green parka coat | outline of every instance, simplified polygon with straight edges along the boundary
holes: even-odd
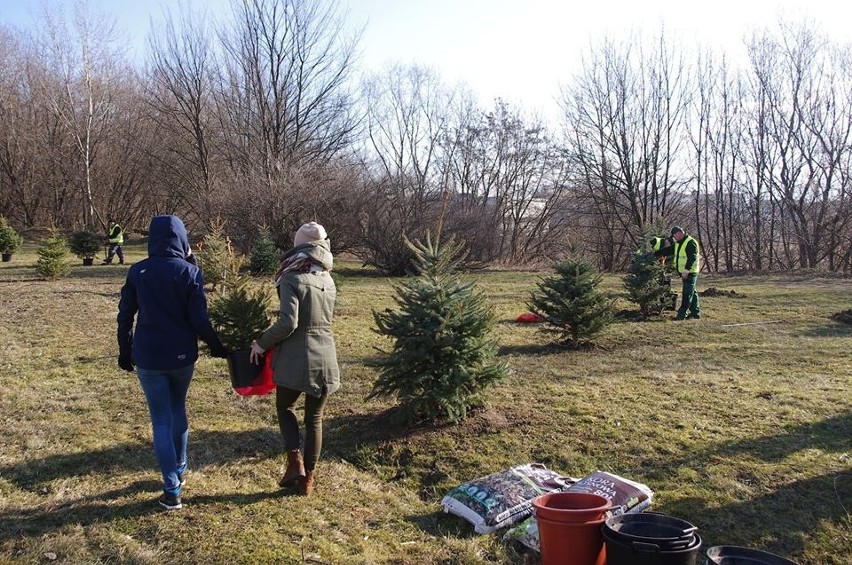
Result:
[[[255,341],[264,350],[276,347],[272,362],[275,383],[280,386],[300,391],[315,397],[333,393],[339,388],[339,370],[334,339],[331,326],[336,298],[336,286],[329,272],[333,264],[333,260],[328,241],[308,243],[291,249],[285,257],[302,252],[307,254],[313,263],[323,269],[306,272],[286,272],[278,279],[277,286],[280,303],[279,319]]]

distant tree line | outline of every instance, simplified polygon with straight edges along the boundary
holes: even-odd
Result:
[[[110,21],[78,7],[71,21],[47,12],[34,33],[0,26],[0,212],[19,230],[44,227],[103,231],[108,216],[139,232],[153,213],[181,214],[196,238],[220,220],[236,245],[249,252],[264,225],[282,247],[301,223],[312,218],[326,225],[337,251],[349,251],[388,273],[404,273],[412,259],[403,237],[418,238],[428,231],[455,235],[469,244],[471,260],[517,266],[581,253],[606,270],[623,270],[644,238],[679,223],[701,241],[707,271],[815,269],[852,273],[852,139],[852,50],[832,42],[807,23],[781,22],[775,29],[755,31],[748,41],[748,64],[744,69],[709,49],[690,56],[664,36],[601,40],[586,51],[580,69],[560,91],[561,123],[552,124],[498,99],[486,109],[465,88],[447,86],[434,70],[416,65],[392,65],[377,73],[359,74],[357,64],[358,33],[351,34],[337,3],[325,0],[234,0],[228,18],[217,22],[200,12],[167,13],[151,32],[145,64],[132,63]]]

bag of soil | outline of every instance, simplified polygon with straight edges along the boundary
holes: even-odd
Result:
[[[444,511],[458,516],[473,524],[476,533],[489,533],[524,519],[532,513],[532,499],[542,494],[566,489],[576,479],[566,478],[538,463],[521,465],[462,484],[449,491],[441,501]]]

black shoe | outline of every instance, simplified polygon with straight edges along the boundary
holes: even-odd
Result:
[[[181,495],[172,495],[164,493],[158,498],[158,504],[168,511],[182,509]]]
[[[688,315],[687,314],[686,319],[699,319],[701,318],[700,314],[696,313],[692,313]]]

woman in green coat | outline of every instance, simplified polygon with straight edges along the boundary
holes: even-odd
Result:
[[[282,487],[296,487],[303,495],[310,495],[315,485],[315,469],[321,450],[323,413],[328,396],[339,388],[339,373],[335,343],[331,327],[337,289],[330,274],[333,258],[324,227],[314,222],[301,225],[294,237],[294,247],[285,254],[276,276],[276,286],[280,300],[279,319],[252,343],[251,353],[252,361],[258,363],[267,349],[276,348],[272,361],[276,393],[276,405],[279,424],[287,452],[287,467],[278,484]],[[301,393],[305,394],[305,428],[304,459],[300,448],[300,436],[299,425],[293,408]]]

